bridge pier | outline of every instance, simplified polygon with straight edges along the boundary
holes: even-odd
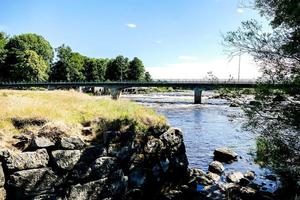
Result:
[[[201,104],[202,102],[201,98],[202,94],[202,90],[201,89],[197,87],[197,88],[194,89],[194,104]]]
[[[121,95],[121,90],[117,88],[111,88],[111,95],[113,100],[118,100]]]

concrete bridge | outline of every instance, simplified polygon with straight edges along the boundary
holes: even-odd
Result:
[[[62,82],[20,82],[10,83],[8,82],[4,83],[0,83],[0,88],[23,88],[38,87],[42,87],[50,89],[61,88],[77,88],[80,90],[84,87],[102,87],[107,88],[111,90],[112,98],[117,99],[119,98],[123,89],[135,87],[177,87],[194,90],[194,104],[201,104],[201,100],[202,90],[209,90],[221,88],[250,88],[254,87],[258,84],[255,79],[247,80],[246,79],[237,81],[237,80],[174,80],[156,80],[148,82],[135,82],[131,81],[115,82]],[[262,83],[275,88],[280,88],[285,87],[288,85],[278,84]]]

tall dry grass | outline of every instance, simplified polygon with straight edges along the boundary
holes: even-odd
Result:
[[[7,134],[11,133],[16,134],[19,130],[12,124],[12,118],[42,118],[47,119],[50,121],[60,121],[69,125],[73,125],[96,119],[97,118],[103,118],[109,120],[124,118],[132,119],[144,126],[154,126],[166,123],[165,122],[165,118],[159,115],[152,110],[132,102],[123,100],[114,101],[109,99],[98,98],[74,91],[41,91],[7,90],[0,90],[0,132]]]

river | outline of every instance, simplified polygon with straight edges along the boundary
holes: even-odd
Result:
[[[221,147],[228,147],[234,150],[239,156],[239,161],[231,164],[225,164],[226,171],[240,171],[244,173],[247,171],[253,171],[256,173],[258,182],[262,181],[267,182],[263,178],[265,174],[273,173],[269,169],[260,167],[254,160],[255,148],[255,135],[242,129],[242,125],[245,119],[243,112],[240,108],[233,107],[229,107],[230,102],[220,99],[210,99],[214,92],[206,91],[203,92],[203,104],[199,105],[193,104],[193,91],[186,91],[184,92],[159,93],[132,95],[122,95],[121,98],[131,100],[154,109],[159,113],[165,116],[171,126],[180,128],[183,131],[185,144],[190,167],[195,167],[207,171],[209,163],[213,160],[213,153],[216,148]],[[277,188],[278,183],[268,183],[268,190],[273,191]]]

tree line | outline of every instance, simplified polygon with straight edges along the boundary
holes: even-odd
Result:
[[[31,82],[54,81],[65,81],[69,82],[78,81],[150,81],[151,77],[150,73],[146,71],[142,61],[136,57],[131,60],[121,55],[111,59],[105,58],[92,58],[85,56],[73,51],[69,46],[64,45],[64,44],[55,49],[54,49],[46,39],[39,35],[31,33],[18,35],[9,38],[5,33],[0,32],[0,82],[15,82],[22,81]]]

